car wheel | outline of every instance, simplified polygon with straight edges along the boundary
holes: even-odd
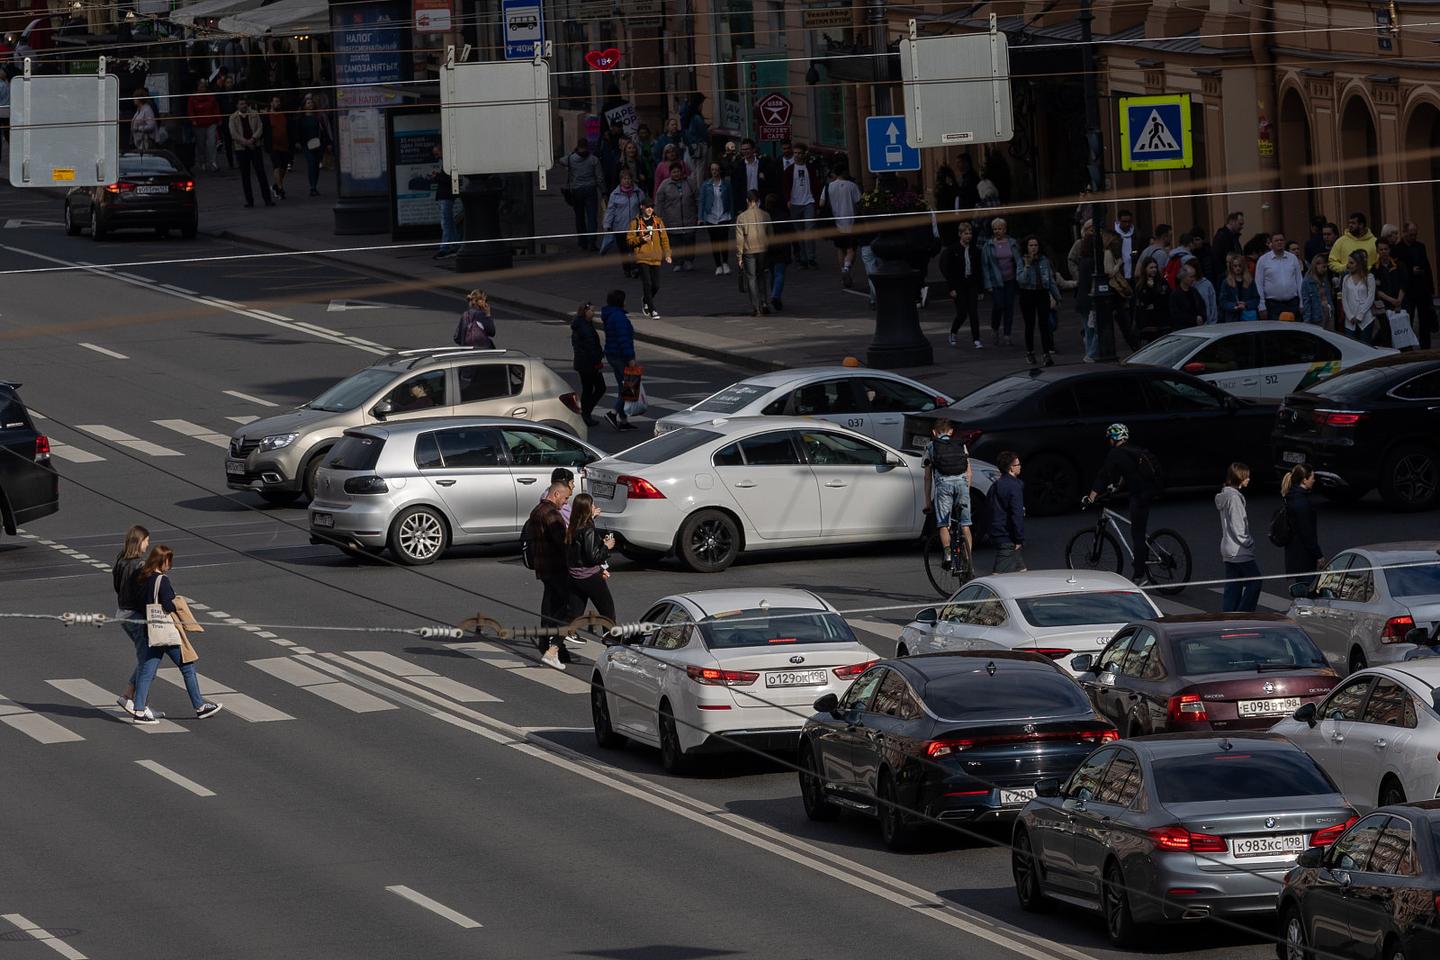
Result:
[[[722,571],[731,565],[739,554],[740,533],[736,522],[729,515],[718,510],[708,509],[698,511],[687,518],[681,527],[678,537],[678,551],[681,558],[690,569],[696,572],[711,573]]]
[[[1379,794],[1379,806],[1402,804],[1406,803],[1406,795],[1402,785],[1392,777],[1387,777],[1381,786]]]
[[[83,226],[75,220],[72,205],[67,202],[64,206],[64,221],[65,231],[68,236],[76,236],[80,234]]]
[[[1304,923],[1298,907],[1293,905],[1286,908],[1281,914],[1281,927],[1283,942],[1280,951],[1281,960],[1311,960]]]
[[[1140,736],[1145,734],[1143,721],[1137,714],[1132,712],[1126,716],[1121,729],[1121,739],[1129,739]]]
[[[276,506],[287,506],[294,503],[300,496],[299,491],[263,491],[258,494],[265,503]]]
[[[625,746],[627,737],[619,734],[613,729],[608,701],[602,681],[597,673],[591,686],[591,702],[592,722],[597,745],[603,749],[620,749]]]
[[[418,565],[431,563],[444,552],[448,542],[448,530],[442,517],[435,510],[421,506],[403,510],[391,525],[388,540],[390,550],[403,564]]]
[[[92,240],[97,241],[104,239],[106,232],[106,228],[99,214],[99,209],[97,205],[92,204],[90,216],[90,233]]]
[[[1036,516],[1056,515],[1072,509],[1078,501],[1081,494],[1079,472],[1072,463],[1060,455],[1049,453],[1030,455],[1025,465],[1025,480],[1026,508],[1029,513]]]
[[[838,815],[839,809],[826,797],[816,747],[808,742],[803,742],[800,749],[799,762],[800,770],[799,777],[802,801],[807,817],[814,821],[831,821]]]
[[[1123,873],[1118,864],[1112,861],[1105,869],[1102,891],[1102,903],[1108,936],[1113,946],[1124,949],[1135,945],[1138,940],[1138,929],[1131,912]]]
[[[1028,912],[1040,912],[1046,910],[1052,903],[1043,891],[1041,869],[1027,831],[1023,830],[1017,831],[1012,848],[1012,872],[1017,898],[1022,909]]]
[[[1380,475],[1380,492],[1383,500],[1392,510],[1409,512],[1430,509],[1440,494],[1440,460],[1435,449],[1419,444],[1402,444],[1387,455],[1382,464]]]
[[[887,848],[893,851],[905,851],[912,845],[915,832],[914,827],[905,822],[904,815],[900,808],[897,788],[891,775],[887,770],[881,773],[877,791],[877,809],[882,841]]]
[[[670,704],[666,702],[661,704],[658,714],[658,727],[662,768],[667,772],[673,774],[683,774],[687,766],[687,759],[679,741],[678,733]]]
[[[1349,660],[1349,672],[1354,673],[1360,670],[1366,669],[1368,665],[1368,660],[1364,652],[1358,646],[1352,650]]]
[[[310,457],[303,468],[302,489],[307,500],[311,501],[315,500],[316,479],[318,471],[326,454],[330,448],[329,447],[317,451]]]

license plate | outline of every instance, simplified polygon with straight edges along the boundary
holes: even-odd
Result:
[[[1297,464],[1305,462],[1306,457],[1302,453],[1291,451],[1287,451],[1282,453],[1282,460],[1286,463]]]
[[[1002,806],[1023,805],[1036,798],[1036,792],[1032,787],[1023,789],[1000,789],[1000,802]]]
[[[1289,714],[1299,709],[1302,701],[1299,697],[1258,700],[1242,700],[1237,702],[1238,716],[1245,717],[1279,715]]]
[[[136,194],[147,195],[168,193],[170,189],[168,185],[142,185],[135,188]]]
[[[313,513],[311,520],[312,526],[320,528],[334,528],[334,523],[333,515],[328,513]]]
[[[245,462],[237,460],[226,460],[226,471],[227,475],[243,475],[245,472]]]
[[[615,484],[610,482],[594,481],[589,481],[588,486],[592,497],[603,499],[613,499],[615,491]]]
[[[1271,857],[1281,855],[1297,855],[1305,850],[1307,845],[1307,837],[1303,834],[1289,834],[1272,836],[1235,838],[1230,841],[1231,851],[1235,858],[1248,858]]]
[[[806,686],[821,686],[827,684],[827,670],[822,670],[772,672],[766,673],[765,684],[767,688],[782,688]]]

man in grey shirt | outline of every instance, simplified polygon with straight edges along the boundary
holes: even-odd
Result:
[[[597,208],[601,173],[600,161],[591,151],[587,140],[581,139],[571,153],[560,162],[567,168],[566,198],[574,210],[575,231],[580,249],[596,251],[599,247]]]

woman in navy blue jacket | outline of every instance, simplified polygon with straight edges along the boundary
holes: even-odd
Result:
[[[616,430],[637,429],[628,421],[623,393],[625,368],[635,360],[635,351],[633,326],[624,308],[626,292],[617,288],[607,295],[606,305],[601,312],[605,336],[604,353],[613,370],[617,383],[617,396],[614,410],[607,413],[606,418]]]
[[[157,647],[147,646],[137,670],[132,718],[136,724],[155,724],[160,721],[147,706],[147,697],[162,658],[167,654],[181,671],[189,697],[199,719],[204,719],[222,710],[222,705],[206,701],[201,693],[194,664],[183,663],[180,646]],[[167,615],[176,613],[175,592],[168,575],[173,563],[173,551],[163,544],[152,548],[137,576],[136,596],[147,605],[159,603]]]

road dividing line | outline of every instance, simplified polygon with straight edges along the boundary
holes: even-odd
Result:
[[[861,619],[848,619],[847,622],[854,628],[863,630],[884,638],[899,641],[903,629],[901,625],[887,622]]]
[[[196,291],[170,284],[160,284],[160,286],[173,292],[189,296],[198,296],[198,292]]]
[[[267,407],[278,407],[279,405],[270,401],[248,394],[233,390],[224,390],[223,393],[229,396]]]
[[[229,445],[229,437],[212,431],[204,427],[185,420],[174,419],[151,421],[156,425],[215,446],[228,449]]]
[[[140,439],[122,431],[100,424],[78,425],[76,428],[99,438],[153,457],[183,456],[183,454],[172,449]]]
[[[87,342],[80,342],[76,345],[110,357],[115,359],[124,360],[130,359],[127,355]]]
[[[42,943],[68,960],[89,960],[86,956],[44,929],[37,926],[20,914],[11,913],[0,915],[5,920],[27,934],[33,939]]]
[[[493,666],[567,694],[577,695],[589,693],[590,687],[588,683],[573,676],[546,666],[536,666],[517,659],[512,659],[513,654],[503,648],[481,641],[446,643],[446,647]],[[484,655],[489,653],[501,654],[497,657]]]
[[[154,773],[199,797],[211,797],[216,795],[214,792],[190,779],[183,776],[155,761],[146,759],[134,761],[136,764]]]
[[[393,893],[465,929],[482,928],[482,924],[404,885],[394,885],[384,888],[389,892]]]

